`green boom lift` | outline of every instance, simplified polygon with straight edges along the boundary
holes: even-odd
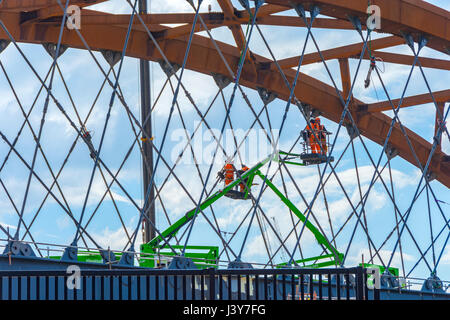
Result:
[[[149,242],[141,245],[139,264],[142,267],[151,268],[167,266],[170,257],[181,254],[183,246],[175,245],[171,245],[171,249],[163,243],[168,243],[179,231],[182,227],[187,225],[194,217],[207,208],[223,196],[229,196],[239,184],[244,183],[248,186],[240,199],[249,199],[249,191],[255,177],[257,176],[264,180],[267,185],[294,214],[304,223],[306,222],[305,227],[311,231],[320,245],[326,249],[326,254],[319,256],[294,261],[299,265],[310,268],[318,268],[336,265],[340,265],[343,258],[343,254],[337,251],[321,232],[308,220],[291,201],[284,196],[268,178],[261,173],[260,169],[271,160],[284,162],[286,164],[304,166],[308,164],[291,161],[297,159],[302,155],[280,151],[277,154],[271,155],[245,172],[222,190],[216,192],[201,203],[198,210],[195,208],[189,211],[181,218]],[[191,258],[197,267],[201,269],[213,267],[217,268],[219,256],[219,246],[198,246],[193,245],[186,246],[185,257]],[[94,252],[80,251],[78,254],[78,261],[101,262],[102,258],[100,254]],[[276,265],[281,268],[287,265],[287,262]],[[59,259],[59,256],[52,256],[53,259]],[[120,258],[121,254],[119,253],[115,255]],[[318,262],[322,260],[328,260],[323,262]],[[279,158],[283,155],[283,159]]]
[[[181,218],[149,242],[141,245],[141,254],[140,265],[143,267],[150,267],[152,268],[165,265],[159,257],[175,256],[175,253],[162,243],[170,241],[179,231],[180,229],[188,223],[197,215],[222,197],[234,191],[233,189],[241,183],[245,183],[247,187],[241,199],[249,199],[248,191],[252,185],[253,181],[256,176],[260,177],[267,185],[294,214],[304,223],[306,222],[305,227],[311,231],[320,245],[326,249],[327,254],[319,256],[295,261],[298,265],[302,264],[306,267],[313,268],[319,268],[334,265],[340,265],[343,255],[327,241],[326,237],[308,220],[291,201],[284,196],[268,178],[261,173],[260,168],[271,160],[277,161],[281,161],[287,164],[302,166],[307,164],[291,160],[300,158],[299,154],[288,153],[280,151],[274,155],[271,155],[245,172],[223,189],[216,192],[200,204],[199,209],[195,208],[189,211]],[[185,257],[192,258],[198,268],[218,267],[218,247],[210,246],[186,246]],[[181,252],[183,246],[171,246],[177,253]],[[287,262],[278,265],[278,267],[286,266]],[[201,252],[190,252],[192,249]],[[319,263],[318,260],[328,260]],[[279,158],[284,155],[283,159]],[[310,264],[304,265],[309,262]]]

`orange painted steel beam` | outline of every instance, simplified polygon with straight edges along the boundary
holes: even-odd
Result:
[[[130,14],[111,14],[99,11],[88,9],[82,9],[83,20],[83,24],[92,25],[96,24],[111,25],[124,25],[128,26],[130,19]],[[195,16],[193,13],[152,13],[150,14],[141,14],[140,16],[147,26],[151,25],[168,24],[191,24]],[[224,14],[221,12],[213,12],[209,13],[201,13],[199,14],[205,22],[207,24],[216,24],[221,27],[224,23]],[[141,24],[139,20],[134,22],[135,25]]]
[[[330,60],[335,59],[352,57],[358,54],[360,54],[363,48],[363,43],[356,43],[322,51],[322,55],[325,60]],[[372,50],[381,49],[395,46],[400,45],[405,43],[404,39],[394,36],[390,36],[379,39],[371,40],[371,46]],[[289,68],[296,67],[298,63],[300,57],[297,56],[279,60],[278,62],[282,68]],[[308,54],[304,55],[303,62],[304,65],[314,63],[321,62],[322,60],[318,52]],[[275,64],[271,68],[276,69]]]
[[[439,51],[446,53],[450,50],[450,15],[448,11],[421,0],[377,0],[371,2],[380,7],[381,13],[381,28],[380,32],[388,33],[399,36],[403,33],[409,33],[416,36],[423,33],[429,40],[427,46]],[[368,0],[291,0],[292,3],[303,4],[308,11],[312,4],[319,6],[321,14],[332,17],[346,20],[349,15],[358,16],[363,24],[365,24],[368,16],[367,12]],[[266,3],[278,4],[282,4],[286,2],[285,0],[267,0]]]
[[[190,34],[190,33],[192,29],[192,24],[188,24],[184,25],[172,28],[166,28],[154,35],[157,40],[166,39],[174,39]],[[195,27],[195,32],[197,32],[204,31],[203,27],[200,22],[197,22],[196,26]],[[155,29],[149,28],[149,30],[153,30]]]
[[[189,34],[192,26],[188,24],[193,21],[194,14],[180,13],[182,14],[157,14],[141,15],[142,19],[146,23],[150,30],[157,32],[155,35],[157,39],[174,39]],[[101,12],[90,10],[83,10],[83,25],[106,24],[127,27],[131,16],[126,14],[113,15]],[[229,20],[224,20],[224,13],[203,13],[202,17],[210,30],[217,27],[238,25],[248,21],[241,18],[235,21]],[[314,24],[316,28],[353,29],[352,24],[344,20],[317,18]],[[410,65],[415,57],[409,56],[377,51],[372,52],[386,62]],[[299,26],[304,26],[303,20],[299,18],[289,16],[266,16],[258,19],[258,23],[264,25],[268,20],[264,20],[275,18],[279,25],[290,25],[286,20],[293,17],[292,25]],[[423,67],[436,68],[441,69],[450,70],[450,61],[427,58],[420,58]],[[56,8],[47,8],[39,10],[47,13],[45,17],[52,15],[56,16],[56,12],[63,13],[59,6]],[[176,23],[186,23],[186,25],[173,28],[161,26],[160,24],[173,24]],[[202,27],[199,23],[196,27],[196,32],[203,31]],[[44,14],[39,14],[32,22],[44,17]],[[139,22],[136,18],[135,23],[135,28],[139,28]],[[53,23],[58,24],[60,23],[59,19],[55,19]],[[383,48],[383,46],[378,47],[375,41],[374,46],[378,48]],[[309,56],[307,56],[305,64],[308,63]],[[364,58],[369,59],[368,53]],[[318,62],[317,59],[312,61]],[[277,7],[276,10],[281,10]],[[281,23],[284,19],[284,24]]]
[[[30,12],[39,9],[52,7],[56,6],[60,7],[57,0],[3,0],[0,4],[0,11],[23,12]],[[77,5],[82,8],[88,6],[104,2],[109,0],[71,0],[69,5]],[[61,2],[64,7],[65,2],[61,1]]]
[[[237,21],[237,18],[234,12],[235,9],[230,0],[217,0],[224,14],[225,20],[232,21]],[[229,26],[233,34],[233,36],[238,47],[242,49],[245,43],[245,37],[240,25],[239,25],[234,24]]]
[[[151,14],[141,15],[142,19],[147,25],[154,24],[187,24],[192,23],[195,15],[194,13],[153,13]],[[82,14],[90,14],[82,23],[89,24],[119,24],[128,25],[130,18],[130,14],[109,14],[104,12],[88,9],[84,9]],[[236,11],[236,19],[232,20],[226,20],[223,12],[200,13],[200,15],[206,24],[221,24],[218,26],[226,26],[230,24],[245,24],[249,22],[249,15],[246,10]],[[272,14],[282,12],[290,9],[290,7],[273,5],[264,5],[259,9],[257,20],[264,18]]]
[[[290,16],[272,15],[270,16],[257,18],[257,23],[260,25],[284,26],[295,27],[306,27],[305,22],[300,17]],[[313,24],[313,28],[336,29],[350,30],[354,30],[353,25],[348,21],[338,19],[322,18],[316,18]],[[309,24],[311,19],[307,18]]]
[[[414,60],[414,56],[387,52],[376,51],[372,51],[372,55],[376,57],[380,58],[385,62],[407,65],[411,66]],[[418,59],[422,66],[423,67],[432,68],[446,70],[450,70],[450,61],[448,60],[437,59],[433,58],[421,57]],[[364,57],[364,59],[371,59],[367,53]],[[359,56],[354,56],[353,58],[359,58]]]
[[[296,97],[301,97],[302,101],[321,111],[325,117],[335,122],[339,122],[343,107],[333,87],[326,84],[305,74],[301,74],[295,91]],[[186,68],[209,75],[213,72],[229,76],[228,71],[216,50],[210,39],[196,35],[191,47],[191,52]],[[20,15],[0,12],[0,17],[17,41],[31,43],[57,42],[59,31],[58,26],[36,24],[26,25],[20,25]],[[267,68],[268,59],[257,56],[257,62],[258,74],[254,74],[248,64],[245,65],[241,76],[241,84],[253,89],[261,87],[278,94],[281,99],[288,99],[289,92],[278,72]],[[106,50],[121,51],[126,32],[125,28],[97,25],[95,26],[83,26],[81,32],[93,50]],[[391,118],[381,113],[364,113],[352,111],[352,114],[361,133],[368,138],[382,145],[389,130]],[[128,56],[156,61],[162,58],[157,50],[148,39],[148,35],[141,31],[134,31],[131,35],[127,51]],[[187,36],[179,39],[169,40],[162,40],[160,44],[170,62],[181,64],[187,44]],[[431,162],[430,170],[436,173],[438,180],[450,188],[450,163],[446,161],[447,155],[441,151],[435,153]],[[400,156],[414,165],[417,165],[411,152],[399,127],[395,126],[391,135],[390,144],[398,150]],[[421,164],[425,165],[431,148],[431,144],[412,131],[406,131]],[[226,60],[230,65],[236,71],[239,60],[239,48],[218,42]],[[62,43],[71,47],[85,49],[82,42],[74,31],[66,31],[63,36]],[[292,82],[295,75],[295,70],[285,70],[288,81]],[[5,32],[0,32],[0,39],[7,39]],[[355,105],[363,104],[355,99]]]
[[[83,11],[83,24],[91,25],[96,24],[104,24],[128,26],[130,18],[130,14],[108,14],[103,12],[85,9]],[[151,25],[170,24],[189,24],[193,22],[194,14],[188,13],[153,13],[151,14],[141,15],[142,20],[149,26]],[[248,24],[248,17],[242,17],[244,12],[238,12],[241,17],[234,20],[226,20],[222,12],[213,12],[209,13],[199,13],[204,21],[211,29],[226,26]],[[257,23],[260,25],[285,26],[300,27],[305,27],[303,20],[299,18],[290,16],[273,16],[266,13],[258,12]],[[313,28],[338,29],[353,30],[354,28],[350,22],[336,19],[322,18],[316,18],[314,24]],[[57,23],[56,19],[50,23]],[[135,21],[135,25],[140,23]]]
[[[351,86],[351,78],[350,73],[349,62],[347,58],[344,59],[340,58],[339,61],[341,75],[341,79],[343,91],[343,97],[345,101],[347,100],[350,92]]]
[[[63,14],[63,9],[58,5],[53,5],[55,6],[51,6],[35,10],[31,13],[26,16],[23,16],[22,21],[22,23],[26,23],[27,24],[37,22],[41,20],[47,19],[55,17],[58,17],[58,21],[59,25],[61,22],[61,18]]]
[[[280,5],[269,4],[267,3],[261,7],[258,11],[258,17],[264,17],[273,14],[283,12],[287,10],[291,10],[292,8],[288,3],[284,3]],[[250,16],[246,10],[243,10],[238,14],[244,18],[248,21],[250,17]],[[252,14],[254,14],[254,8],[251,9]]]
[[[243,32],[240,24],[231,24],[228,26],[231,31],[236,44],[242,53],[243,52],[246,44],[246,38]],[[223,12],[225,17],[225,21],[230,21],[237,22],[237,17],[235,14],[235,9],[230,0],[217,0]],[[254,57],[251,52],[249,47],[245,56],[246,61],[250,62],[252,66],[253,71],[256,75],[257,71],[256,70]]]
[[[433,102],[432,96],[428,93],[419,95],[407,97],[404,98],[402,103],[401,108],[415,106]],[[377,112],[388,111],[393,110],[389,101],[384,101],[382,102],[374,103],[365,105],[361,105],[358,110],[361,112],[368,112],[372,113]],[[450,90],[441,90],[443,91],[434,92],[433,95],[437,103],[438,102],[444,102],[450,101]],[[399,105],[400,99],[392,100],[392,103],[395,107]]]

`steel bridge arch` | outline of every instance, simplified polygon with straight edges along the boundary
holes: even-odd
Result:
[[[401,35],[409,33],[416,39],[420,34],[427,38],[429,47],[441,52],[450,52],[450,15],[448,11],[417,0],[379,0],[374,3],[382,9],[382,29],[377,32],[393,34],[378,41],[378,49],[386,48],[405,43]],[[36,44],[57,43],[62,10],[55,0],[5,0],[0,5],[0,18],[16,41]],[[92,50],[102,50],[121,51],[130,15],[116,15],[83,8],[105,0],[75,0],[70,3],[81,6],[83,23],[81,32]],[[142,15],[168,59],[171,63],[182,64],[191,26],[187,24],[176,28],[163,27],[162,23],[188,23],[193,14],[149,14]],[[301,72],[294,94],[305,103],[320,111],[324,117],[338,123],[344,108],[338,95],[333,87]],[[236,46],[216,41],[231,69],[236,71],[240,58],[240,49],[243,45],[243,33],[234,26],[248,22],[248,12],[235,10],[229,0],[219,0],[224,13],[202,13],[209,29],[225,26],[230,28],[236,41]],[[253,89],[261,87],[277,94],[280,99],[288,99],[290,93],[272,60],[252,53],[243,67],[240,84]],[[351,15],[358,16],[364,23],[366,16],[367,0],[325,0],[315,1],[297,0],[290,2],[304,4],[306,9],[311,5],[319,6],[322,14],[338,19],[318,19],[318,27],[350,29],[352,25],[345,20]],[[373,107],[353,97],[350,107],[351,114],[362,135],[379,144],[384,144],[392,119]],[[229,72],[210,38],[194,35],[186,68],[205,74],[214,73],[229,77]],[[163,59],[139,22],[135,21],[126,54],[127,56],[154,61]],[[271,14],[291,9],[287,1],[269,0],[259,13],[258,23],[274,25],[305,25],[299,18],[283,21]],[[450,187],[450,157],[438,147],[431,160],[429,169],[443,185]],[[419,167],[398,124],[395,124],[388,144],[398,151],[398,155],[415,166]],[[425,166],[433,145],[413,131],[405,129],[422,167]],[[345,68],[345,60],[361,53],[362,43],[328,50],[324,53],[325,59],[343,59]],[[72,48],[87,49],[75,31],[65,30],[61,43]],[[424,65],[450,71],[449,61],[421,58]],[[433,94],[438,104],[442,105],[450,99],[449,90]],[[289,66],[289,59],[285,59],[284,73],[291,82],[296,74]],[[424,103],[418,96],[405,98],[410,100],[406,106]],[[305,55],[305,63],[320,61],[315,54]],[[350,87],[350,74],[341,73],[344,86]],[[9,36],[0,29],[0,39],[9,40]],[[398,62],[403,57],[394,55],[390,58]],[[345,87],[341,93],[345,97]]]

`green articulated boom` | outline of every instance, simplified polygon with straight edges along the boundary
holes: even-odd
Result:
[[[174,252],[164,243],[168,243],[179,231],[183,227],[193,219],[198,214],[210,206],[219,199],[225,196],[243,181],[247,186],[244,193],[243,199],[248,199],[249,195],[248,191],[252,185],[255,176],[260,177],[267,185],[280,199],[305,225],[305,227],[311,231],[320,245],[325,249],[327,254],[320,256],[295,261],[297,265],[310,268],[320,268],[335,265],[340,265],[343,258],[343,254],[339,252],[330,244],[326,238],[300,211],[293,203],[282,194],[270,180],[263,175],[259,169],[271,160],[277,161],[281,161],[287,164],[304,166],[305,164],[289,160],[296,159],[301,155],[279,151],[277,154],[268,157],[243,173],[242,175],[229,184],[222,190],[218,191],[209,197],[199,205],[199,209],[195,208],[187,212],[184,216],[174,223],[161,233],[161,235],[154,238],[149,242],[141,245],[141,259],[140,265],[144,267],[156,267],[157,263],[164,265],[166,261],[158,260],[158,254],[161,255],[161,259],[167,259],[167,256],[173,256]],[[186,246],[185,256],[192,258],[198,268],[218,267],[218,247],[210,246]],[[170,246],[177,251],[182,249],[182,246]],[[278,265],[279,268],[285,267],[288,263],[286,262]],[[283,159],[279,158],[284,155]],[[189,252],[192,250],[197,252]]]
[[[318,242],[326,251],[324,255],[294,261],[298,266],[308,268],[319,268],[336,265],[340,265],[344,255],[330,244],[326,238],[300,211],[289,199],[285,197],[271,181],[267,177],[263,175],[259,169],[271,160],[292,165],[305,166],[305,164],[290,160],[298,159],[299,154],[288,153],[280,151],[274,155],[271,155],[248,170],[228,185],[222,190],[217,191],[200,204],[199,209],[195,208],[189,211],[181,218],[166,229],[159,235],[147,243],[141,245],[140,250],[139,266],[149,268],[158,268],[167,266],[172,256],[180,255],[184,246],[175,245],[167,246],[167,243],[178,233],[181,228],[185,226],[198,214],[210,206],[219,199],[225,196],[243,181],[247,185],[242,199],[248,199],[250,189],[256,176],[260,177],[267,185],[294,214],[304,223],[306,228],[312,232]],[[217,269],[219,262],[219,246],[198,246],[192,245],[186,247],[184,256],[192,259],[196,266],[200,269],[213,267]],[[103,260],[100,254],[94,251],[78,251],[78,261],[83,262],[95,262],[99,263]],[[288,262],[277,264],[278,269],[288,266]],[[115,253],[117,260],[120,259],[121,253]],[[51,259],[61,259],[57,256],[52,256]]]

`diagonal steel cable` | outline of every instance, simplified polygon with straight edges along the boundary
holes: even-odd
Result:
[[[66,19],[67,15],[67,8],[70,0],[66,0],[63,16],[59,32],[58,40],[55,55],[53,59],[52,70],[46,98],[44,103],[42,115],[39,130],[36,141],[36,146],[34,150],[32,162],[31,167],[32,172],[35,166],[36,160],[44,125],[49,103],[49,95],[52,89],[53,79],[54,79],[55,65],[59,55],[60,47]],[[25,189],[24,197],[21,208],[20,212],[20,216],[23,217],[25,209],[31,183],[32,174],[30,171],[28,178]],[[13,239],[18,240],[19,235],[22,222],[22,219],[20,219]]]
[[[392,173],[390,160],[388,157],[388,165],[390,180],[391,189],[394,201],[395,201],[395,199],[394,186]],[[400,240],[399,245],[399,247],[401,260],[403,275],[406,276],[405,269],[404,258],[403,254],[403,250],[402,245]],[[394,210],[396,225],[397,236],[399,237],[400,235],[398,225],[399,227],[398,215],[397,210]]]
[[[428,219],[430,231],[431,242],[433,242],[433,226],[431,214],[430,200],[429,191],[428,187],[426,187],[426,193],[427,207]],[[432,252],[433,264],[435,268],[436,266],[436,262],[435,247],[433,243],[432,248]]]
[[[109,104],[107,113],[101,136],[99,145],[95,154],[95,160],[87,190],[79,220],[81,225],[86,209],[87,204],[91,190],[99,160],[99,156],[101,152],[103,145],[108,125],[110,118],[112,108],[114,104],[115,99],[120,76],[122,69],[124,58],[125,57],[132,29],[134,18],[136,11],[136,6],[139,0],[135,0],[135,1],[130,19],[127,32],[122,51],[121,56],[120,62],[117,75],[114,84],[113,90]],[[72,245],[72,246],[76,246],[76,242],[78,237],[79,232],[79,228],[77,228]]]
[[[229,115],[234,101],[235,95],[238,85],[245,60],[249,46],[249,43],[253,32],[253,28],[255,24],[257,15],[259,9],[262,4],[262,0],[255,0],[255,11],[252,17],[252,21],[248,37],[245,43],[244,48],[242,52],[243,56],[239,62],[238,69],[236,73],[235,82],[231,96],[227,107],[226,116],[222,124],[219,142],[222,137],[226,125],[227,119]],[[205,184],[202,189],[201,195],[197,205],[196,212],[198,211],[204,195],[206,189],[206,185],[209,179],[214,163],[218,149],[218,145],[214,152],[213,158],[210,166],[205,180]],[[188,242],[195,222],[196,214],[190,223],[188,235],[182,252],[183,256]],[[238,253],[238,259],[239,259],[241,253]]]
[[[433,155],[436,149],[438,140],[434,140],[433,146],[428,157],[424,170],[421,175],[421,177],[417,188],[414,195],[413,200],[405,214],[406,216],[400,232],[400,238],[405,228],[408,218],[410,217],[411,211],[416,201],[415,202],[415,197],[417,194],[424,179],[426,180],[426,175]],[[441,134],[443,125],[441,124],[438,129],[436,135],[438,138]],[[449,108],[446,113],[444,117],[443,121],[444,123],[447,118],[448,114],[450,110],[450,108]],[[399,238],[395,243],[394,249],[393,252],[395,252],[399,242]],[[391,256],[388,263],[388,267],[389,267],[392,261],[393,257],[393,255],[391,255]],[[424,257],[424,260],[429,268],[431,268],[430,267],[426,259]]]
[[[176,102],[176,105],[178,113],[180,117],[181,122],[191,151],[195,167],[196,167],[199,178],[202,185],[204,185],[205,184],[204,179],[201,173],[195,153],[189,137],[184,119],[182,115],[182,112],[179,106],[178,102]],[[217,221],[215,213],[212,207],[210,206],[209,208],[211,211],[214,221],[216,225],[215,227],[217,230],[216,232],[220,239],[223,244],[227,243],[226,242],[222,235],[220,228]],[[213,228],[214,230],[214,227],[205,214],[204,216],[205,218],[208,222]],[[169,80],[170,86],[174,95],[174,90],[173,86],[170,80],[169,78]],[[219,88],[222,96],[223,98],[223,93],[221,89]],[[231,121],[229,118],[230,124],[231,126]],[[228,256],[228,249],[227,251],[226,250]],[[195,205],[195,200],[194,203]]]
[[[392,118],[388,133],[384,142],[382,150],[379,157],[367,191],[369,193],[374,185],[373,181],[374,181],[377,174],[377,171],[382,159],[386,149],[392,132],[398,116],[398,113],[403,102],[409,82],[410,82],[411,78],[416,62],[418,59],[418,54],[414,56],[414,61],[412,65],[408,76],[398,105],[394,110],[394,117]],[[361,210],[361,215],[367,201],[364,201]],[[356,231],[358,224],[356,224],[353,233],[352,238]],[[346,256],[349,250],[351,241],[346,251]],[[369,198],[366,196],[366,200]]]
[[[307,23],[308,32],[305,40],[301,56],[299,59],[299,63],[297,68],[295,77],[294,77],[289,96],[281,123],[280,128],[279,134],[276,141],[273,145],[275,148],[277,145],[282,131],[284,127],[285,122],[287,118],[287,114],[289,110],[292,98],[294,94],[294,90],[296,86],[300,72],[300,68],[302,64],[307,45],[311,31],[312,24],[314,20],[315,16],[311,16],[310,23]],[[251,226],[254,216],[256,212],[256,206],[254,206],[254,210],[241,247],[238,261],[239,261],[245,245]],[[270,169],[272,162],[272,156],[268,165],[267,171],[258,195],[256,202],[257,205],[260,200],[266,183],[267,175]],[[316,6],[316,12],[316,16],[318,13],[318,9]],[[305,15],[305,13],[303,10],[302,14]],[[293,253],[294,255],[295,248]]]
[[[195,28],[202,0],[199,0],[191,30],[189,37],[189,39],[185,53],[180,75],[178,81],[174,96],[172,102],[169,115],[166,124],[162,139],[160,150],[162,149],[166,140],[168,130],[171,118],[174,111],[174,106],[177,100],[182,78],[186,65],[189,54],[193,36],[195,32]],[[158,154],[152,173],[146,195],[143,208],[145,208],[147,204],[149,199],[150,191],[153,186],[157,169],[161,156]],[[136,231],[134,236],[133,241],[130,247],[130,251],[134,251],[134,245],[137,235]],[[141,214],[136,230],[139,228],[142,221],[143,215]]]
[[[56,105],[70,123],[75,130],[77,132],[78,136],[82,136],[81,133],[67,114],[63,107],[58,101],[51,91],[50,91],[29,60],[17,44],[15,40],[1,19],[0,21],[0,26],[5,32],[10,40],[17,49],[38,80],[39,80],[44,88],[45,88]],[[22,162],[30,169],[31,168],[21,156],[9,141],[4,134],[0,132],[2,138],[13,150]],[[134,200],[132,199],[120,183],[116,180],[119,186],[134,204],[135,204]],[[32,170],[33,174],[44,187],[49,190],[47,187],[35,172]],[[63,205],[52,192],[50,194],[56,201],[61,207]],[[99,158],[101,163],[107,170],[110,175],[113,176],[112,172],[108,169],[101,159]],[[86,233],[89,237],[92,242],[100,249],[101,249],[95,241],[90,235]],[[62,207],[64,211],[68,213],[72,220],[75,220],[73,216],[68,212],[66,208]],[[93,53],[89,50],[89,51],[93,57]],[[76,227],[80,226],[78,223]],[[110,83],[109,79],[106,80]]]
[[[263,34],[262,35],[262,31],[258,28],[259,31],[262,38],[272,57],[272,58],[276,65],[288,88],[290,88],[289,84],[284,73],[278,63]],[[331,78],[338,94],[340,97],[342,104],[346,104],[345,103],[340,95],[340,93],[336,86],[328,68],[326,65],[326,63],[314,38],[313,39],[313,40],[325,65],[327,69],[327,71]],[[333,174],[335,174],[337,179],[339,180],[339,179],[333,167],[330,162],[330,167],[333,171]],[[306,122],[309,123],[309,122],[306,115],[305,115],[303,110],[301,110],[303,115],[304,115]],[[299,104],[298,100],[297,100],[294,95],[294,100],[296,100],[297,104]],[[321,191],[324,187],[320,187]],[[343,188],[344,193],[345,193],[345,189]],[[322,145],[318,147],[322,148]],[[315,133],[313,132],[313,133],[315,137]],[[346,198],[349,200],[348,197]],[[351,200],[350,202],[351,205]]]
[[[395,117],[393,118],[393,122],[396,119],[405,138],[413,156],[417,163],[417,165],[422,172],[424,171],[423,167],[417,156],[417,155],[412,145],[404,127],[398,117],[398,107],[396,113],[395,111],[396,107],[393,104],[390,98],[383,81],[381,77],[377,68],[376,67],[376,71],[379,79],[388,98],[389,102],[391,106],[394,111]],[[419,54],[421,48],[426,45],[426,38],[421,38],[419,42],[419,49],[417,54],[414,47],[414,43],[410,35],[406,35],[405,38],[409,46],[412,50],[414,54],[415,58],[415,64],[419,64],[420,68],[420,60],[416,59]],[[410,234],[418,249],[422,255],[420,248],[415,240],[413,235],[410,232]],[[446,220],[445,216],[439,204],[438,205],[439,209],[445,221]],[[426,178],[424,183],[431,189],[429,190],[433,191]],[[429,87],[428,82],[425,77],[425,81],[430,92],[431,91]],[[436,202],[436,198],[434,192],[432,192],[433,196]],[[421,75],[425,76],[423,70]],[[395,211],[397,209],[394,201]],[[413,201],[417,201],[415,197]],[[406,229],[409,231],[409,228]],[[446,129],[446,127],[443,128]]]
[[[13,199],[12,198],[10,193],[4,183],[2,179],[0,177],[0,183],[6,195],[13,208],[19,219],[23,219],[22,218],[20,215],[20,213]],[[43,256],[38,246],[37,246],[33,236],[32,236],[30,232],[30,238],[38,252],[38,253],[42,258]],[[28,233],[29,230],[29,228],[26,224],[25,221],[22,221],[23,224],[25,229],[26,229]],[[4,230],[8,237],[8,238],[12,238],[12,237],[6,229],[5,231],[2,227],[2,230]]]
[[[426,250],[425,249],[424,255],[428,253],[428,252],[444,231],[450,224],[450,220],[448,220],[446,224],[438,233]],[[414,270],[419,264],[423,258],[424,257],[420,257],[416,262],[405,277],[405,278],[409,277]],[[447,240],[446,240],[439,257],[434,272],[436,272],[437,265],[439,262],[440,258],[442,255],[442,254],[446,248],[446,246],[450,233],[448,233]]]
[[[344,104],[344,109],[341,116],[335,138],[331,146],[329,154],[332,154],[341,128],[343,124],[345,118],[348,112],[352,94],[354,87],[356,78],[359,72],[360,66],[367,47],[367,41],[371,31],[367,31],[367,36],[364,42],[357,68],[354,79],[351,86],[347,100]],[[319,184],[312,200],[309,205],[307,209],[307,213],[305,221],[303,224],[299,234],[299,238],[297,241],[296,247],[299,246],[299,242],[302,235],[310,214],[312,208],[314,203],[318,196],[318,191],[323,181],[323,177],[330,162],[330,158],[328,158],[322,173],[319,178]],[[313,35],[311,37],[326,67],[325,59],[324,60],[320,50],[318,47]],[[293,254],[290,258],[290,262],[294,261],[293,260]],[[340,93],[336,86],[335,87],[336,91],[340,94]],[[302,18],[306,21],[306,17]],[[361,32],[360,29],[357,31]],[[342,97],[340,96],[340,97],[342,101]],[[295,254],[295,248],[294,251]]]
[[[31,170],[31,167],[18,151],[16,149],[3,133],[4,132],[0,131],[0,136],[5,142],[8,146],[12,148],[13,151],[16,155],[27,168],[31,171],[33,175],[38,181],[46,190],[63,210],[65,212],[66,212],[76,225],[81,227],[78,222],[74,217],[65,207],[61,202],[47,186],[45,183],[34,170]],[[85,231],[86,234],[93,243],[95,245],[99,248],[100,248],[93,238]]]
[[[52,190],[56,183],[56,181],[60,176],[68,161],[77,144],[80,137],[81,136],[77,135],[61,165],[56,175],[55,179],[50,186],[48,190]],[[85,125],[90,117],[95,106],[106,82],[106,80],[104,80],[93,102],[90,107],[85,119],[82,125]],[[47,192],[33,218],[30,224],[30,229],[33,224],[37,218],[43,207],[50,194],[51,193]],[[23,240],[27,234],[26,232],[21,239]],[[85,242],[84,237],[82,242]],[[87,248],[87,243],[86,246]]]

